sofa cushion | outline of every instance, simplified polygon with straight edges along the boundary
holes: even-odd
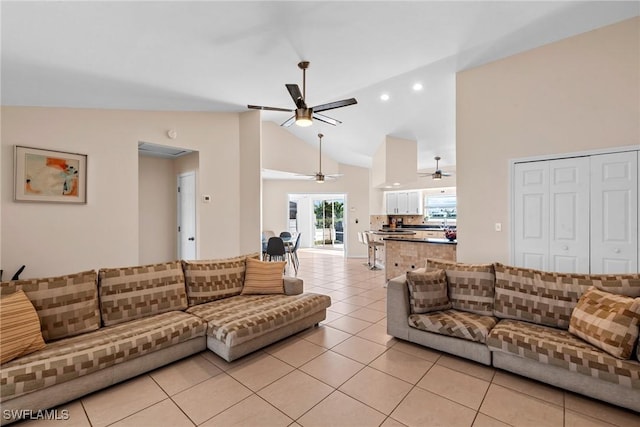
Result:
[[[191,307],[186,311],[203,319],[207,322],[207,335],[216,339],[231,347],[238,345],[278,329],[294,323],[319,311],[326,309],[332,304],[329,296],[311,293],[305,293],[300,295],[240,295]]]
[[[485,343],[488,335],[491,330],[497,323],[497,319],[491,316],[485,316],[474,313],[455,310],[446,310],[425,314],[413,314],[409,316],[409,325],[415,328],[426,331],[477,342],[481,343]]]
[[[241,293],[242,295],[261,294],[284,294],[284,287],[283,276],[286,262],[265,262],[255,259],[246,259],[246,265],[245,282]]]
[[[174,311],[102,329],[82,335],[50,343],[46,348],[3,365],[0,371],[0,401],[8,400],[30,392],[74,379],[176,344],[198,337],[204,337],[206,326],[201,319],[183,312]]]
[[[217,260],[199,261],[182,261],[182,265],[185,277],[188,300],[188,305],[192,306],[240,294],[244,283],[246,264],[246,255],[237,257]]]
[[[64,338],[95,330],[100,327],[100,316],[96,280],[97,276],[95,271],[87,271],[74,274],[54,277],[4,282],[0,283],[0,295],[12,294],[18,290],[24,291],[38,313],[43,339],[47,342],[52,340]]]
[[[595,346],[618,358],[629,359],[632,355],[638,336],[638,326],[640,322],[640,298],[632,298],[613,294],[591,287],[580,299],[572,314],[570,323],[569,332],[581,338]]]
[[[635,297],[640,297],[640,273],[631,273],[628,274],[584,275],[584,280],[588,281],[589,284],[601,290],[612,293],[637,298]]]
[[[487,339],[487,344],[491,351],[498,351],[529,359],[545,364],[557,366],[572,372],[576,372],[626,387],[634,389],[640,389],[640,363],[616,358],[564,330],[513,320],[500,320],[496,326],[491,330]],[[544,365],[539,368],[544,370]]]
[[[22,290],[0,298],[0,365],[18,357],[26,355],[43,348],[46,346],[40,330],[40,322],[36,311],[32,304]]]
[[[100,303],[103,325],[108,326],[157,314],[177,310],[187,309],[187,301],[184,280],[184,275],[179,261],[165,263],[122,268],[107,268],[99,270],[99,283]]]
[[[494,313],[496,317],[522,320],[564,329],[568,329],[572,311],[582,295],[592,284],[587,275],[581,274],[553,273],[518,267],[514,267],[496,263],[495,268],[496,276]]]
[[[426,264],[427,270],[440,269],[444,269],[446,274],[448,285],[448,296],[453,309],[472,312],[480,315],[493,316],[494,304],[495,271],[493,264],[464,264],[445,260],[433,259],[427,259]]]
[[[406,277],[409,290],[409,300],[412,313],[426,313],[441,310],[445,310],[451,308],[451,304],[448,299],[447,292],[447,282],[445,273],[442,269],[425,272],[407,272]]]

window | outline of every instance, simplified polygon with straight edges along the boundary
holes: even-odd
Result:
[[[438,195],[434,196],[430,196],[426,197],[425,210],[426,216],[428,220],[455,220],[457,217],[457,208],[456,206],[457,200],[455,195]]]

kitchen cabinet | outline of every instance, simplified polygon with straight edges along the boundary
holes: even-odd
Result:
[[[412,191],[408,192],[392,192],[386,193],[386,202],[387,214],[392,215],[418,215],[422,214],[421,192],[417,191]]]

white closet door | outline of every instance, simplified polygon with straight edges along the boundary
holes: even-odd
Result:
[[[589,196],[590,192],[589,171],[590,166],[588,157],[571,158],[549,161],[549,183],[550,225],[549,246],[550,262],[549,269],[556,272],[577,273],[589,273],[590,269],[589,232]]]
[[[638,152],[625,152],[613,154],[597,155],[591,157],[591,172],[592,176],[591,199],[591,273],[629,273],[638,271]]]
[[[515,164],[514,189],[515,198],[514,203],[514,262],[516,266],[545,270],[549,270],[549,161]]]

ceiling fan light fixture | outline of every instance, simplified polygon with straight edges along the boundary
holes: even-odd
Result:
[[[442,172],[439,170],[438,170],[432,174],[432,179],[435,180],[441,180],[442,178]]]
[[[312,120],[313,110],[310,108],[300,108],[295,110],[295,122],[297,126],[303,127],[307,127],[312,125]]]
[[[325,176],[322,174],[316,174],[316,183],[323,184],[325,181]]]

